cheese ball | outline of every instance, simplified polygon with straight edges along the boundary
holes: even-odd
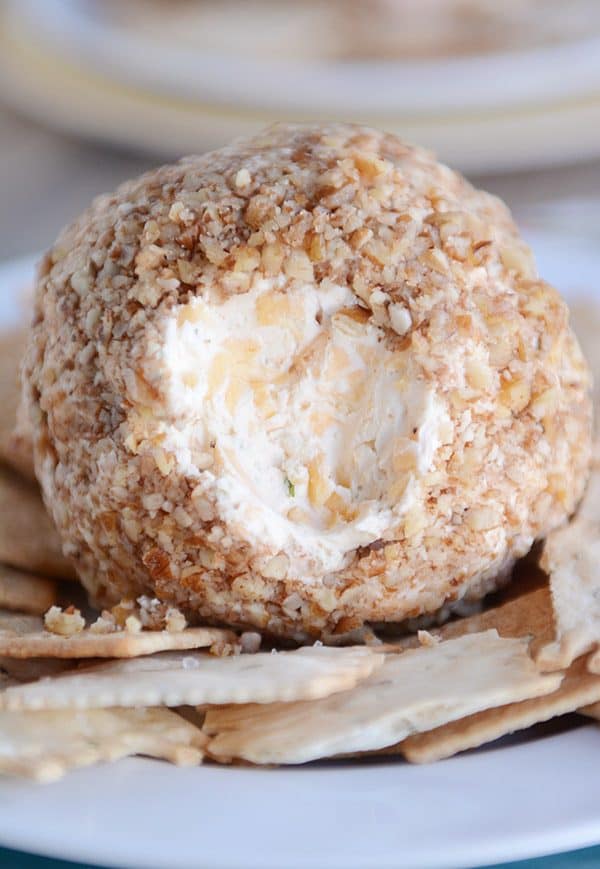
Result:
[[[64,544],[95,604],[105,606],[146,593],[181,607],[191,621],[255,627],[274,636],[299,640],[343,634],[371,622],[400,622],[479,598],[506,580],[515,561],[574,511],[586,485],[591,439],[590,377],[559,294],[542,279],[505,206],[417,148],[376,130],[344,125],[277,126],[251,139],[150,172],[102,197],[61,235],[40,266],[34,320],[24,367],[24,399],[33,426],[36,473]]]

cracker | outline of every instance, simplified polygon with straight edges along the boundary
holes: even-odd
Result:
[[[568,667],[576,658],[595,648],[600,642],[600,470],[594,467],[583,499],[577,514],[569,524],[551,533],[546,540],[540,566],[549,574],[556,629],[556,639],[541,649],[536,658],[541,670],[549,671]]]
[[[57,780],[69,769],[134,755],[144,755],[167,760],[180,765],[199,764],[203,758],[206,738],[199,729],[168,709],[118,709],[40,712],[18,712],[0,711],[0,773],[27,777],[46,782]]]
[[[474,615],[448,622],[443,626],[429,629],[429,633],[435,638],[446,640],[484,631],[494,629],[503,637],[531,637],[529,652],[534,655],[540,647],[554,638],[554,625],[551,595],[546,579],[543,585],[538,587],[536,582],[526,584],[527,589],[533,585],[533,589]],[[420,644],[418,635],[404,638],[397,643],[384,646],[386,650],[392,650],[396,647],[403,648],[418,648]]]
[[[208,627],[185,628],[182,632],[145,630],[134,633],[125,630],[108,633],[97,633],[87,628],[70,636],[62,636],[45,630],[43,620],[38,617],[25,618],[17,614],[1,613],[0,618],[0,656],[19,658],[130,658],[170,650],[195,649],[225,642],[235,644],[237,640],[235,633],[223,629]]]
[[[211,756],[220,759],[240,758],[251,762],[296,764],[349,752],[360,752],[392,745],[415,731],[425,730],[482,709],[551,692],[560,684],[561,675],[544,676],[538,673],[528,653],[526,640],[502,639],[492,630],[388,656],[380,670],[353,690],[311,703],[279,703],[264,707],[255,704],[207,710],[204,728],[213,737],[207,749]],[[20,689],[8,688],[4,697]]]
[[[349,648],[307,647],[295,651],[219,657],[197,652],[171,652],[123,661],[106,662],[37,682],[9,688],[0,697],[0,707],[10,709],[103,708],[111,706],[172,706],[254,702],[265,703],[322,697],[352,688],[361,680],[371,675],[383,662],[383,657],[364,647]]]
[[[36,615],[16,613],[0,610],[0,636],[4,632],[9,632],[15,634],[25,634],[29,632],[39,630],[43,625],[43,619]]]
[[[594,674],[600,674],[600,650],[598,650],[589,656],[588,667],[589,671]]]
[[[574,662],[567,671],[559,689],[546,696],[506,705],[502,707],[472,715],[427,732],[410,736],[394,749],[394,753],[400,753],[409,761],[417,763],[430,762],[446,758],[465,750],[478,747],[493,740],[558,716],[579,710],[581,706],[600,701],[600,678],[589,674],[585,657]]]
[[[62,578],[77,578],[73,567],[63,555],[58,534],[44,506],[38,489],[9,470],[0,468],[0,561],[22,570],[51,577]]]
[[[17,329],[0,333],[0,406],[2,410],[0,417],[0,462],[6,463],[31,480],[35,479],[31,430],[27,420],[23,419],[23,414],[19,413],[20,397],[19,367],[26,346],[27,334],[26,329]],[[18,415],[20,419],[19,431],[14,431]]]
[[[542,697],[509,704],[500,708],[487,710],[423,733],[408,737],[405,741],[382,752],[387,754],[400,753],[413,762],[427,762],[442,759],[560,715],[579,710],[579,706],[600,700],[600,679],[590,674],[585,660],[579,660],[571,664],[559,689]],[[552,640],[555,633],[551,595],[548,586],[542,586],[504,604],[469,618],[446,624],[438,633],[444,638],[456,636],[494,626],[503,637],[532,636],[530,650],[534,653]]]
[[[55,675],[68,669],[72,669],[75,661],[56,658],[31,658],[23,659],[0,656],[0,673],[14,684],[33,681]],[[38,624],[37,618],[30,616],[19,616],[12,613],[4,613],[0,610],[0,631],[5,624],[14,624],[17,619],[25,629],[32,623]],[[9,687],[5,683],[1,688]]]
[[[6,565],[0,564],[0,607],[25,613],[41,615],[57,601],[57,586],[54,580],[17,570]]]
[[[496,629],[501,636],[510,638],[529,637],[531,641],[529,651],[534,655],[538,648],[554,636],[554,623],[551,597],[548,585],[543,586],[476,615],[448,623],[436,632],[445,640],[484,630]]]
[[[584,706],[577,710],[580,713],[584,715],[595,719],[600,721],[600,702],[597,702],[590,705]]]
[[[57,674],[73,667],[74,662],[69,660],[54,658],[37,658],[21,659],[4,657],[0,657],[0,671],[10,678],[20,682],[27,682]]]

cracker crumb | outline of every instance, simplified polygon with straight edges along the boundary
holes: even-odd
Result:
[[[187,621],[184,615],[175,607],[169,607],[166,612],[165,619],[165,629],[170,632],[174,632],[183,631],[187,625]]]
[[[417,633],[417,637],[419,642],[421,646],[430,648],[436,646],[440,641],[440,637],[432,635],[429,631],[425,630],[419,630]]]
[[[110,611],[117,627],[123,629],[125,626],[126,621],[129,616],[134,614],[135,604],[133,600],[125,598],[121,600],[119,603],[112,607]]]
[[[116,622],[113,615],[107,610],[103,610],[101,614],[89,627],[90,632],[100,634],[106,634],[114,632],[118,630]]]
[[[152,598],[146,595],[143,595],[137,598],[137,602],[139,609],[138,614],[144,628],[152,630],[160,630],[163,626],[163,609],[164,605],[156,598]]]
[[[225,657],[240,653],[240,645],[224,641],[219,641],[212,644],[209,649],[209,654],[218,657]]]
[[[142,623],[135,615],[131,615],[126,619],[125,624],[125,630],[130,633],[137,633],[141,632],[142,628]]]
[[[79,610],[71,606],[64,610],[58,606],[52,606],[46,613],[44,617],[44,623],[47,631],[65,637],[69,637],[79,633],[85,628],[85,621]]]
[[[176,607],[159,600],[158,598],[152,598],[146,595],[143,595],[137,598],[137,609],[136,614],[144,628],[150,630],[166,630],[172,632],[176,632],[183,631],[187,626],[187,620],[183,613]]]
[[[244,654],[253,654],[259,651],[262,641],[261,635],[257,632],[245,631],[240,635],[240,642],[241,652]]]

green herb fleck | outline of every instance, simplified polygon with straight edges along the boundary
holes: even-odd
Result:
[[[287,489],[289,497],[295,497],[295,487],[294,485],[288,477],[285,477],[284,480],[285,485]]]

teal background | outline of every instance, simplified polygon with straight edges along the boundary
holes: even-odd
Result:
[[[494,869],[534,869],[589,869],[600,869],[600,846],[593,847],[567,853],[506,864],[497,864]],[[30,855],[15,851],[0,848],[0,866],[9,869],[92,869],[91,864],[78,864]]]

